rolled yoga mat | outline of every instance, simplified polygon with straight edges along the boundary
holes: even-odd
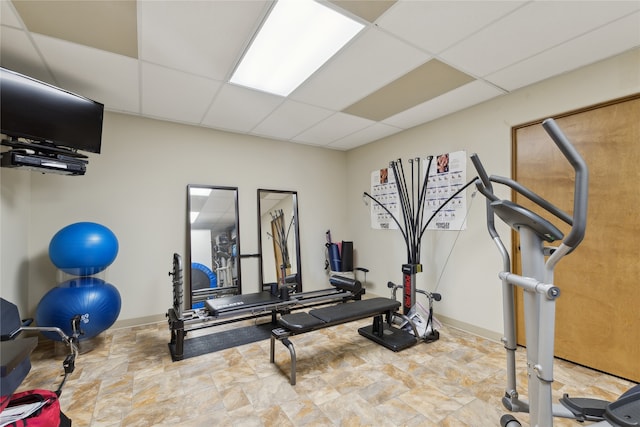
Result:
[[[332,244],[327,244],[329,257],[330,267],[332,271],[341,272],[341,263],[340,252],[337,244],[331,243]]]

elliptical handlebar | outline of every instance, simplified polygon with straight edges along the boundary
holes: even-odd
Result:
[[[553,119],[550,118],[543,121],[542,125],[557,146],[572,166],[575,172],[573,222],[572,227],[570,232],[562,242],[573,249],[580,244],[584,237],[586,229],[588,197],[588,169],[585,161],[576,149],[569,141]]]
[[[493,193],[492,182],[500,183],[509,187],[567,224],[572,226],[570,232],[563,240],[563,244],[568,246],[571,250],[578,246],[584,237],[586,229],[588,193],[588,169],[585,161],[563,133],[553,119],[549,118],[542,122],[542,126],[571,165],[575,172],[574,202],[573,215],[568,214],[534,192],[512,179],[494,175],[488,176],[479,158],[475,153],[471,155],[471,160],[478,173],[479,179],[475,185],[481,193],[491,201],[499,200],[497,196]],[[497,235],[493,222],[493,210],[488,206],[488,227],[491,235],[494,239]]]
[[[471,155],[471,160],[478,174],[479,178],[476,182],[476,187],[480,193],[484,195],[487,198],[486,207],[487,228],[492,239],[499,239],[499,236],[495,228],[495,224],[493,210],[491,203],[493,201],[497,201],[498,199],[493,192],[493,188],[490,178],[476,153]]]

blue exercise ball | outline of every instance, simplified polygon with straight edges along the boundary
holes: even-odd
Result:
[[[77,315],[81,317],[80,326],[84,334],[79,337],[80,340],[90,339],[109,328],[116,321],[121,309],[121,297],[116,287],[96,277],[78,277],[62,283],[45,294],[38,304],[35,317],[38,326],[45,327],[49,326],[61,328],[68,336],[72,335],[71,320]],[[62,340],[59,334],[52,332],[42,332],[46,337],[58,341]]]
[[[191,291],[200,289],[213,288],[217,288],[217,276],[210,268],[203,264],[193,262],[191,269]],[[191,308],[195,309],[204,307],[204,302],[197,302],[192,304]]]
[[[64,227],[53,236],[49,245],[49,256],[53,264],[59,269],[71,275],[84,276],[94,275],[106,269],[116,258],[119,247],[117,238],[111,230],[103,225],[91,222],[79,222]]]

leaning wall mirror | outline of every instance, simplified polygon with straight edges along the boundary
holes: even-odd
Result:
[[[302,283],[300,261],[300,254],[298,208],[297,191],[287,191],[258,189],[259,229],[260,261],[260,274],[263,290],[270,290],[273,283],[280,284],[286,283],[294,287],[296,292],[302,292]]]
[[[197,185],[187,185],[188,199],[189,229],[189,261],[191,266],[190,285],[191,308],[202,308],[204,300],[227,295],[241,294],[241,274],[239,251],[239,234],[238,191],[237,187],[224,187]]]

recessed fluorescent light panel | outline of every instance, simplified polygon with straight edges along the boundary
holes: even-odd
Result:
[[[190,188],[189,192],[191,196],[208,197],[212,191],[212,189],[206,188]]]
[[[312,0],[278,0],[242,59],[229,82],[286,97],[338,51],[362,29],[364,25],[324,5]]]

